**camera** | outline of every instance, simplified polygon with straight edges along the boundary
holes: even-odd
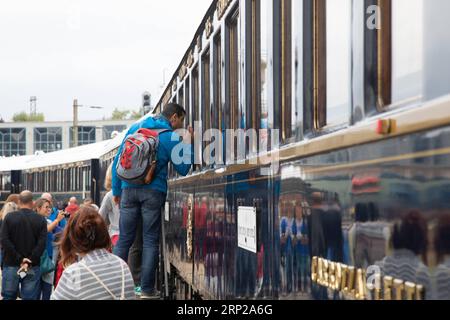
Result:
[[[68,213],[62,210],[60,210],[59,213],[60,214],[64,215],[65,218],[70,218],[70,213]]]

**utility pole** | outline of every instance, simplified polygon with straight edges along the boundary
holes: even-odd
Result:
[[[30,96],[30,115],[36,115],[37,111],[37,98],[36,96],[32,96],[31,98]]]
[[[75,99],[73,105],[73,137],[74,147],[77,147],[78,145],[78,105],[78,101],[79,100]]]

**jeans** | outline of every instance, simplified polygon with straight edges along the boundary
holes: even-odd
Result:
[[[32,268],[28,275],[24,279],[20,279],[20,278],[17,274],[19,267],[4,267],[2,275],[3,276],[2,283],[2,295],[4,300],[17,300],[19,288],[19,284],[21,284],[20,288],[21,296],[22,300],[40,300],[41,286],[41,280],[40,267],[36,267]]]
[[[53,285],[48,283],[43,280],[41,280],[41,300],[45,301],[49,301],[51,297],[53,286]]]
[[[129,252],[128,263],[136,288],[141,286],[141,270],[142,262],[143,244],[142,223],[142,219],[140,218],[138,219],[137,230],[135,240]]]
[[[155,294],[155,281],[156,271],[159,261],[159,249],[161,226],[161,212],[166,199],[166,194],[158,191],[145,189],[125,189],[122,193],[120,219],[120,237],[113,253],[123,260],[128,261],[129,252],[132,245],[135,240],[139,218],[142,217],[143,245],[141,276],[141,289],[143,294],[150,295]]]

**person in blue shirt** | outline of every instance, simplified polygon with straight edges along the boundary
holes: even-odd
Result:
[[[65,219],[64,214],[59,213],[57,217],[53,222],[49,218],[50,214],[52,211],[52,203],[46,198],[41,198],[35,202],[34,207],[35,212],[42,216],[46,219],[47,225],[47,241],[46,248],[48,256],[52,261],[54,253],[53,245],[55,238],[55,234],[62,232],[62,229],[58,226],[61,221]],[[46,301],[50,300],[54,278],[55,274],[53,270],[52,272],[41,275],[41,299]]]
[[[124,146],[125,138],[114,160],[112,172],[112,185],[114,202],[120,206],[120,236],[113,253],[127,262],[129,251],[135,239],[138,220],[142,217],[143,239],[143,250],[141,276],[141,299],[150,299],[155,297],[155,275],[159,257],[159,247],[161,223],[161,212],[166,200],[167,193],[168,163],[172,163],[175,169],[180,175],[185,176],[189,173],[193,160],[193,131],[190,127],[182,139],[174,131],[183,128],[184,119],[186,114],[185,110],[179,104],[168,104],[160,116],[146,118],[129,129],[125,137],[132,135],[142,128],[158,130],[163,129],[168,130],[159,134],[159,146],[157,152],[157,166],[153,182],[147,185],[134,185],[120,180],[117,174],[117,165]]]
[[[48,200],[51,204],[52,205],[50,217],[49,215],[48,219],[52,222],[53,222],[57,219],[59,215],[59,211],[57,207],[54,206],[54,203],[52,194],[48,193],[44,193],[40,198]],[[64,229],[67,223],[67,219],[64,219],[60,221],[58,225],[59,228]]]
[[[57,265],[59,256],[59,247],[57,243],[58,238],[62,233],[66,226],[67,222],[67,218],[61,219],[60,216],[60,210],[56,207],[55,207],[52,194],[48,193],[45,193],[40,197],[49,201],[51,206],[51,211],[50,216],[46,219],[52,223],[58,220],[59,221],[55,230],[52,236],[53,241],[51,241],[52,251],[51,254],[49,250],[49,256],[52,260],[55,265]]]

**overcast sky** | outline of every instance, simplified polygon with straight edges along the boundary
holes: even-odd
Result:
[[[72,120],[72,100],[77,97],[81,105],[103,106],[104,110],[80,110],[80,120],[97,120],[110,115],[115,107],[125,109],[138,108],[141,104],[143,91],[152,92],[154,104],[159,99],[165,68],[167,82],[175,70],[184,54],[212,0],[185,1],[181,0],[132,0],[128,1],[108,0],[0,0],[0,117],[10,121],[14,113],[29,110],[29,96],[37,96],[37,112],[44,112],[47,121]]]

